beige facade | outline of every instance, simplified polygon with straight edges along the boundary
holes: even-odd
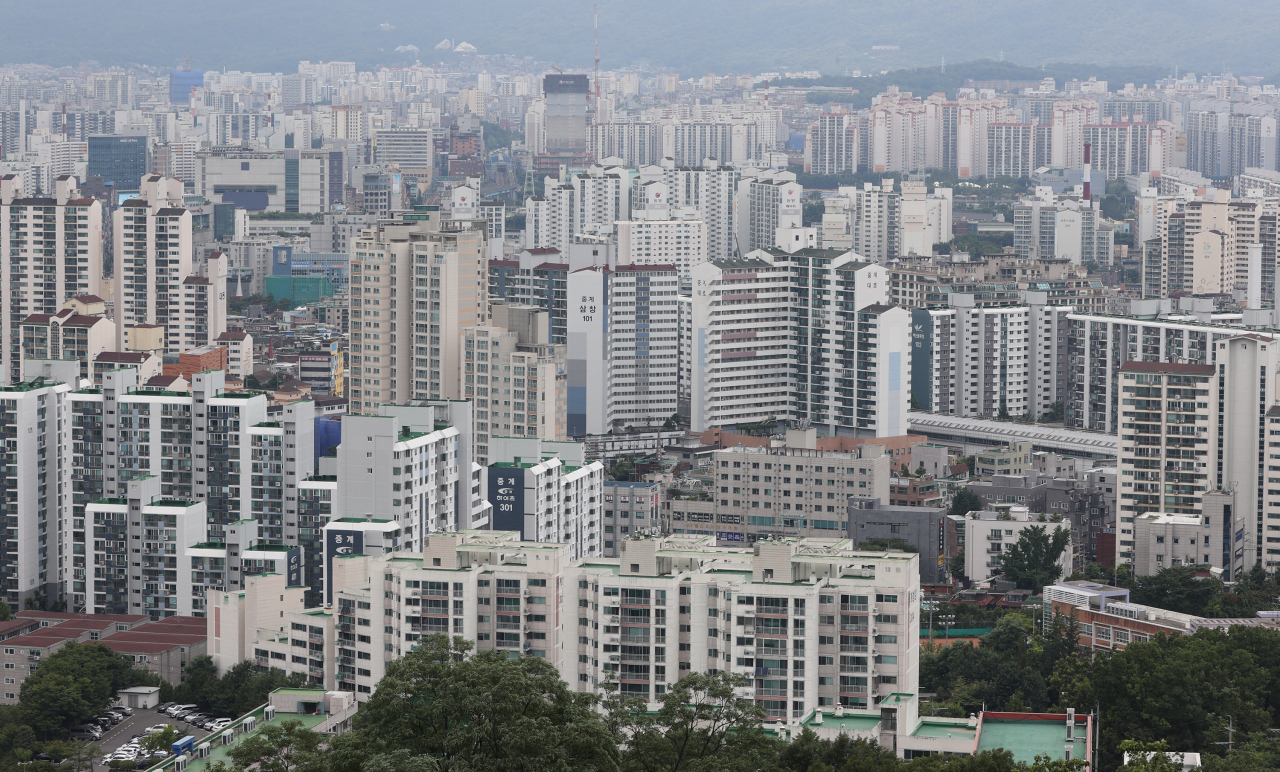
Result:
[[[462,330],[483,325],[487,320],[487,285],[488,281],[486,227],[482,221],[440,221],[438,210],[429,206],[425,211],[397,212],[365,229],[351,247],[351,365],[349,383],[352,412],[373,412],[379,405],[417,399],[457,399],[463,396],[461,367]]]

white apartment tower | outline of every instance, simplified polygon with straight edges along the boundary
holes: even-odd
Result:
[[[457,399],[462,397],[462,329],[483,325],[487,316],[488,257],[485,229],[455,229],[440,222],[438,208],[429,206],[410,212],[394,212],[392,217],[369,225],[352,244],[351,275],[351,412],[374,412],[379,405],[418,399]]]
[[[117,350],[126,350],[125,341],[127,328],[142,324],[164,325],[166,329],[165,347],[174,352],[182,350],[182,332],[179,328],[183,298],[183,280],[192,274],[192,224],[190,212],[183,207],[184,186],[181,180],[155,175],[147,175],[142,178],[138,197],[124,202],[115,215],[114,240],[116,255],[115,288],[117,336]]]
[[[32,314],[56,314],[66,299],[77,296],[102,294],[102,205],[93,199],[81,197],[74,177],[61,177],[56,180],[52,196],[29,197],[14,174],[0,175],[0,232],[9,278],[0,289],[0,337],[4,342],[0,347],[0,382],[21,382],[21,323]]]
[[[736,255],[735,234],[735,188],[737,181],[737,170],[710,158],[703,159],[701,166],[687,167],[677,166],[671,158],[665,158],[657,165],[640,167],[632,189],[651,181],[663,181],[666,185],[667,203],[673,212],[683,207],[692,207],[706,227],[706,253],[708,258],[728,258]],[[632,200],[637,201],[642,197],[633,191]]]
[[[679,273],[673,265],[620,265],[613,269],[599,266],[573,271],[568,276],[568,365],[570,391],[578,390],[584,396],[586,433],[597,434],[629,426],[659,426],[679,409]]]
[[[738,254],[746,255],[753,251],[772,247],[775,243],[776,233],[779,228],[797,228],[802,226],[802,207],[803,187],[796,183],[794,173],[774,170],[745,169],[738,184],[736,213],[737,243]]]

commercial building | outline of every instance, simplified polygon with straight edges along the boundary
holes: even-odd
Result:
[[[87,138],[89,155],[86,175],[102,178],[104,185],[111,186],[117,194],[139,191],[138,181],[147,175],[150,168],[148,155],[149,141],[148,136],[132,135],[92,135]]]
[[[549,74],[544,77],[542,90],[545,103],[544,123],[545,129],[545,152],[556,154],[562,153],[583,154],[587,152],[588,127],[587,100],[590,87],[588,76],[583,74]]]
[[[250,211],[317,213],[330,209],[329,176],[332,172],[328,152],[292,149],[276,151],[252,151],[229,147],[220,147],[213,150],[197,153],[194,191],[213,203],[231,203]]]

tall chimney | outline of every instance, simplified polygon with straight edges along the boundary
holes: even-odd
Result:
[[[1086,142],[1084,146],[1083,192],[1083,199],[1087,202],[1091,200],[1091,143]]]

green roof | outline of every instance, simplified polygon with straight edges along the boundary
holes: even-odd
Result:
[[[56,385],[60,385],[61,382],[53,381],[45,381],[42,379],[37,379],[32,381],[22,382],[5,385],[0,385],[0,391],[21,392],[26,392],[40,389]]]
[[[210,756],[206,758],[194,758],[188,763],[187,772],[203,772],[211,765],[219,761],[231,762],[227,752],[232,747],[213,741],[222,734],[236,731],[240,725],[240,720],[223,730],[213,733],[196,741],[197,747],[206,743],[210,743]],[[285,721],[300,721],[305,729],[313,728],[328,718],[326,714],[301,714],[278,712],[272,721],[262,721],[264,704],[249,714],[258,719],[253,732],[238,735],[236,745],[240,744],[244,738],[258,734],[264,725],[273,724],[281,724]],[[276,691],[283,693],[312,696],[318,701],[323,699],[323,690],[307,689],[281,689]],[[174,768],[175,758],[171,756],[159,765],[150,768],[151,772],[168,772]]]
[[[924,718],[911,735],[916,737],[951,738],[973,738],[976,733],[976,728],[968,727],[966,719],[960,719]]]
[[[1065,715],[1051,720],[1040,720],[1032,718],[982,718],[975,752],[997,749],[1012,751],[1015,761],[1032,763],[1037,755],[1046,754],[1052,759],[1065,759]],[[1077,749],[1073,756],[1083,757],[1085,750],[1083,728],[1077,734],[1081,741],[1076,744]]]

